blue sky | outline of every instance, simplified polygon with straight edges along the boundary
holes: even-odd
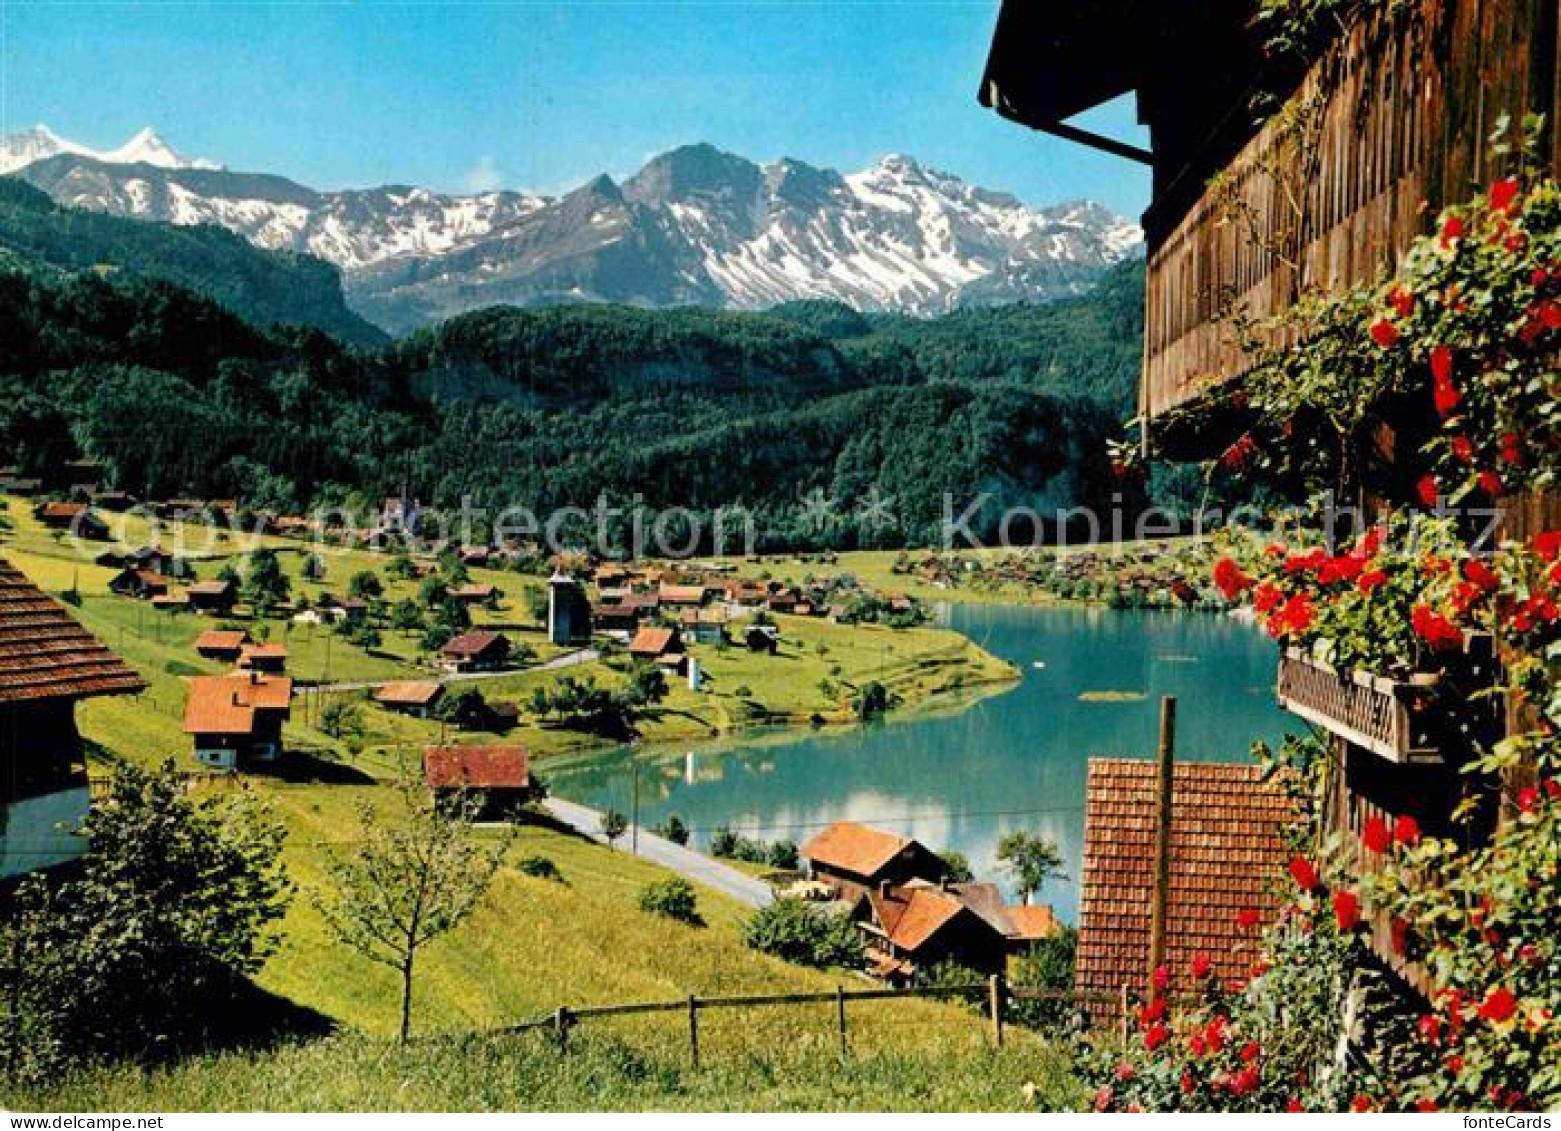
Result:
[[[449,190],[499,186],[559,191],[599,173],[630,174],[650,155],[683,143],[703,140],[761,161],[785,155],[849,171],[895,151],[1039,205],[1082,195],[1134,216],[1148,203],[1148,173],[1136,165],[1025,130],[978,107],[975,94],[996,14],[997,0],[709,2],[705,0],[428,2],[112,3],[0,0],[0,133],[45,122],[62,135],[95,147],[114,147],[148,124],[184,153],[212,157],[233,168],[277,172],[320,188],[411,182]],[[1116,136],[1143,141],[1128,103],[1104,107],[1085,121]]]

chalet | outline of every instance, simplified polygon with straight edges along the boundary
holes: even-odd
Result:
[[[182,591],[171,591],[164,594],[152,596],[149,603],[154,610],[175,613],[189,611],[191,606],[188,594]]]
[[[766,603],[770,611],[783,614],[795,614],[799,599],[795,591],[783,590],[770,595]]]
[[[724,608],[690,608],[680,610],[678,616],[679,627],[694,643],[709,645],[719,644],[725,640],[728,616]]]
[[[109,580],[108,589],[118,595],[144,600],[167,595],[170,587],[169,579],[149,569],[127,568]]]
[[[214,580],[193,582],[186,589],[191,607],[202,614],[226,615],[231,612],[237,598],[236,586],[230,581],[218,579]]]
[[[252,644],[252,639],[248,631],[243,629],[212,629],[204,632],[195,639],[194,648],[198,654],[205,658],[227,663],[237,663],[243,648]]]
[[[170,552],[154,546],[145,546],[125,552],[106,551],[95,558],[95,564],[111,568],[148,570],[169,577],[179,576],[185,566],[183,561]]]
[[[1256,932],[1237,931],[1237,915],[1256,910],[1269,922],[1278,906],[1276,882],[1288,858],[1282,834],[1295,815],[1282,789],[1253,765],[1178,762],[1174,766],[1171,800],[1170,882],[1165,909],[1164,965],[1169,968],[1172,992],[1197,990],[1186,982],[1194,957],[1206,957],[1221,980],[1246,977],[1257,954]],[[1149,972],[1151,902],[1155,867],[1157,766],[1150,760],[1090,758],[1087,776],[1084,849],[1075,989],[1085,993],[1119,995],[1124,987],[1142,994]]]
[[[253,672],[190,679],[182,730],[192,737],[196,759],[215,769],[232,770],[247,762],[273,762],[283,753],[282,725],[289,719],[293,685],[292,679]]]
[[[284,644],[276,643],[250,643],[241,645],[236,665],[243,670],[263,673],[278,674],[285,671],[288,657],[288,650]]]
[[[591,607],[591,623],[593,633],[621,637],[626,643],[639,628],[639,615],[637,609],[620,605],[606,604],[596,604]]]
[[[696,607],[703,605],[707,598],[707,589],[701,584],[661,584],[658,588],[658,596],[661,605],[679,608]]]
[[[427,718],[438,704],[444,694],[444,687],[436,681],[406,681],[390,683],[376,689],[373,694],[374,701],[385,709],[419,718]]]
[[[629,644],[628,652],[632,658],[672,666],[679,666],[682,662],[685,650],[680,631],[675,628],[646,627],[640,628]]]
[[[90,804],[85,755],[73,712],[78,701],[99,696],[137,693],[145,687],[142,678],[74,621],[62,606],[41,592],[4,559],[0,559],[0,880],[62,863],[80,854],[86,844],[68,831],[85,819]]]
[[[125,492],[117,491],[99,491],[90,496],[92,505],[100,509],[116,512],[123,512],[129,510],[136,505],[137,501],[135,497]]]
[[[478,547],[464,547],[460,552],[459,559],[463,565],[475,567],[483,567],[489,564],[492,552],[486,547]]]
[[[983,974],[999,974],[1006,968],[1009,946],[1005,934],[994,924],[941,886],[923,881],[899,886],[886,881],[865,891],[852,914],[863,934],[869,973],[895,985],[909,985],[917,975],[945,963],[954,963]]]
[[[495,604],[503,595],[502,591],[495,585],[488,583],[468,583],[451,589],[448,594],[450,599],[466,606]]]
[[[481,816],[500,819],[508,817],[537,797],[539,792],[529,773],[529,751],[519,746],[474,746],[429,746],[424,753],[425,784],[438,802],[474,802]]]
[[[41,524],[50,529],[69,531],[74,536],[92,540],[107,540],[110,535],[108,526],[92,510],[87,504],[71,502],[46,502],[36,507],[34,514]]]
[[[268,520],[266,526],[280,536],[301,538],[309,536],[316,528],[316,524],[307,518],[295,515],[283,515]]]
[[[904,884],[917,879],[936,883],[946,874],[946,867],[940,858],[915,840],[849,821],[832,823],[801,847],[800,854],[809,864],[809,878],[828,883],[841,898],[853,900],[869,891],[877,891],[882,884]]]
[[[510,641],[501,633],[490,631],[471,631],[454,638],[445,644],[440,653],[442,666],[448,671],[457,672],[493,671],[502,669],[508,661],[511,651]]]

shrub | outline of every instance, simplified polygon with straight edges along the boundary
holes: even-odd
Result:
[[[698,911],[695,891],[689,882],[680,878],[672,877],[648,884],[642,891],[639,898],[639,907],[643,911],[664,916],[689,925],[704,926],[704,921]]]
[[[783,897],[758,910],[743,925],[743,936],[746,943],[755,950],[798,964],[822,968],[832,966],[852,967],[861,965],[863,958],[862,941],[855,925],[846,917],[827,914],[799,899]]]
[[[549,858],[537,855],[530,855],[520,859],[516,864],[516,868],[523,874],[536,878],[560,883],[564,882],[563,875],[555,863]]]

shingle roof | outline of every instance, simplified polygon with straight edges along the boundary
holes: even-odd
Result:
[[[0,557],[0,703],[57,698],[73,698],[137,692],[146,686],[138,674],[79,625],[62,606],[40,591],[6,560]]]
[[[916,886],[895,889],[886,897],[875,891],[868,895],[877,920],[884,932],[897,948],[913,954],[966,908],[960,901],[936,888]]]
[[[853,822],[836,822],[823,830],[804,845],[800,851],[801,856],[815,863],[836,867],[863,876],[872,877],[913,842],[909,839]]]
[[[519,746],[443,746],[426,748],[424,754],[425,779],[430,788],[468,787],[473,788],[526,788],[529,784],[529,750]]]
[[[630,655],[641,655],[660,656],[672,648],[677,641],[677,633],[675,629],[646,627],[639,629],[629,646]]]
[[[443,690],[442,685],[435,681],[403,681],[386,684],[375,691],[373,697],[377,702],[391,704],[417,706],[427,705],[439,697]]]
[[[1006,916],[1012,927],[1010,937],[1022,941],[1034,941],[1048,938],[1057,933],[1060,927],[1052,907],[1044,904],[1027,906],[1021,905],[1010,905],[1005,908]]]
[[[197,677],[190,680],[182,730],[188,734],[251,734],[255,729],[256,711],[265,710],[290,712],[293,681],[287,677],[240,674],[228,676]]]
[[[231,630],[213,629],[202,633],[194,642],[194,648],[198,651],[206,650],[217,651],[238,651],[250,642],[249,633],[244,629]]]
[[[1255,765],[1176,763],[1173,781],[1170,890],[1165,951],[1173,991],[1190,988],[1189,966],[1196,955],[1206,955],[1220,979],[1245,977],[1256,954],[1255,937],[1238,933],[1234,919],[1243,908],[1269,913],[1279,904],[1272,891],[1286,859],[1281,829],[1293,819],[1293,809],[1277,785],[1264,781]],[[1076,986],[1082,992],[1117,993],[1124,984],[1141,993],[1147,980],[1148,944],[1154,847],[1156,766],[1152,761],[1092,758],[1089,762]]]
[[[499,633],[488,631],[473,631],[456,637],[447,642],[441,650],[442,654],[453,656],[476,656],[501,643],[508,645],[508,640]]]

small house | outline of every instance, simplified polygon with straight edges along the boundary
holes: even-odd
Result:
[[[162,575],[149,569],[129,567],[123,570],[109,581],[108,586],[111,593],[140,600],[149,600],[153,598],[167,595],[170,587],[169,579]]]
[[[529,750],[519,746],[470,746],[448,745],[425,748],[424,756],[425,783],[438,803],[474,803],[480,816],[500,819],[511,816],[539,794],[529,774]]]
[[[495,604],[503,595],[502,590],[490,583],[467,583],[449,590],[449,598],[464,606]]]
[[[246,762],[274,762],[283,751],[282,726],[289,719],[293,685],[291,678],[266,675],[254,671],[226,676],[198,677],[190,680],[183,725],[184,732],[192,737],[197,760],[216,769],[231,770]]]
[[[869,891],[876,891],[885,883],[904,884],[917,879],[934,882],[941,881],[947,870],[943,860],[915,840],[853,822],[834,822],[801,847],[800,854],[809,864],[809,878],[828,883],[841,898],[854,899]]]
[[[919,882],[899,886],[886,882],[864,893],[853,914],[863,934],[869,973],[895,985],[909,985],[918,974],[948,962],[987,975],[1004,972],[1009,949],[1006,935],[989,920],[948,891],[933,883]]]
[[[438,681],[424,681],[405,681],[390,683],[376,689],[373,694],[374,701],[387,710],[419,718],[428,718],[444,695],[444,688]]]
[[[192,608],[197,612],[216,615],[226,615],[231,612],[237,598],[236,588],[231,581],[219,579],[215,580],[194,582],[188,586],[186,591]]]
[[[241,646],[237,662],[238,668],[248,671],[276,674],[285,671],[289,652],[283,643],[250,643]]]
[[[627,642],[639,628],[639,614],[635,608],[620,605],[596,604],[591,607],[591,621],[593,633],[618,637]]]
[[[150,605],[154,610],[175,613],[187,612],[191,607],[187,593],[180,591],[153,596],[150,600]]]
[[[248,630],[238,629],[213,629],[202,633],[194,642],[194,647],[198,654],[205,658],[226,663],[237,663],[243,648],[253,643]]]
[[[677,628],[645,627],[639,629],[629,644],[629,655],[634,659],[672,666],[681,666],[685,650],[680,632]]]
[[[441,664],[447,671],[455,672],[493,671],[502,669],[508,661],[511,651],[511,644],[503,634],[491,631],[472,631],[453,638],[440,650]]]
[[[689,608],[680,610],[678,616],[679,628],[698,644],[711,645],[720,644],[725,639],[728,616],[723,608],[714,607],[710,608]]]
[[[68,531],[74,536],[92,540],[107,540],[110,535],[108,526],[92,510],[87,504],[71,502],[46,502],[36,508],[34,514],[41,524],[50,529]]]
[[[698,607],[704,604],[707,596],[707,589],[701,584],[661,584],[658,588],[658,597],[662,605],[680,608]]]

